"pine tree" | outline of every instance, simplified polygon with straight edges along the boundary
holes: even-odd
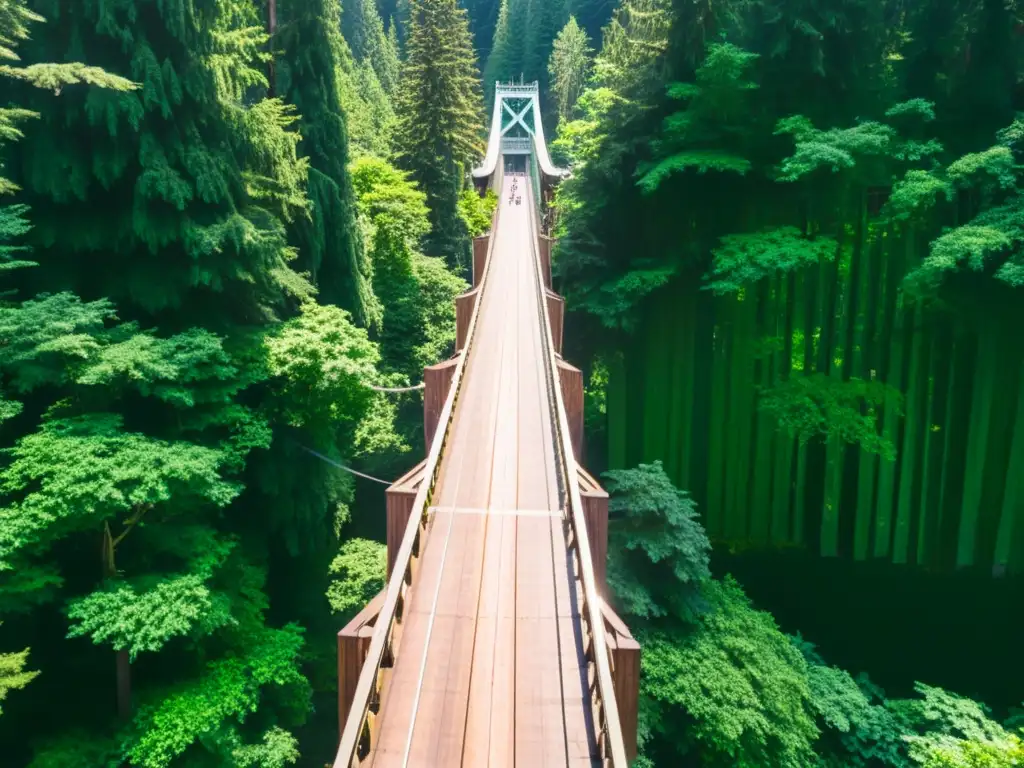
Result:
[[[356,61],[360,63],[369,62],[386,93],[390,96],[394,94],[398,79],[400,66],[396,37],[392,37],[386,30],[374,0],[346,0],[342,5],[342,31]]]
[[[430,211],[431,233],[426,240],[428,254],[445,256],[454,264],[462,264],[468,255],[468,239],[464,224],[458,214],[458,198],[471,163],[482,154],[481,127],[482,122],[480,85],[465,12],[452,0],[414,0],[411,6],[410,31],[397,104],[398,117],[397,144],[401,149],[400,163],[426,193]]]
[[[523,60],[522,67],[526,82],[539,81],[542,94],[547,95],[548,89],[547,64],[552,52],[554,40],[568,19],[565,2],[560,0],[528,0],[526,25],[522,33],[523,47]]]
[[[342,96],[341,74],[353,67],[335,22],[339,13],[339,0],[279,0],[277,10],[280,29],[274,45],[282,53],[275,69],[277,79],[276,92],[300,109],[301,149],[309,159],[309,196],[313,204],[311,217],[299,219],[293,226],[304,266],[318,289],[322,300],[335,303],[351,311],[360,324],[370,325],[379,321],[380,310],[372,289],[371,269],[364,253],[356,221],[355,205],[347,165],[349,151],[347,121]]]
[[[578,24],[575,17],[571,17],[555,39],[548,66],[550,88],[557,106],[557,115],[560,120],[570,120],[577,101],[585,85],[590,71],[592,50],[586,33]]]
[[[510,0],[501,0],[499,11],[484,71],[484,79],[485,93],[488,104],[493,104],[493,90],[495,81],[507,81],[519,75],[514,73],[519,67],[521,60],[512,32],[509,6]]]
[[[79,2],[41,26],[22,52],[29,61],[62,59],[70,37],[86,59],[140,80],[140,90],[63,88],[57,99],[51,85],[87,82],[132,88],[131,82],[77,65],[61,65],[43,76],[44,92],[4,88],[4,101],[34,106],[40,118],[25,127],[24,150],[5,147],[4,161],[23,188],[12,207],[20,223],[0,225],[4,258],[30,268],[1,308],[0,409],[10,448],[0,474],[0,611],[46,611],[67,621],[68,642],[33,651],[33,664],[44,672],[60,658],[84,668],[92,663],[86,641],[114,652],[110,671],[63,681],[70,702],[87,702],[36,728],[38,764],[240,765],[298,753],[288,728],[301,724],[309,712],[309,684],[299,670],[302,629],[269,623],[267,585],[278,547],[332,539],[336,511],[352,498],[349,477],[328,465],[279,461],[297,441],[341,459],[394,444],[393,409],[365,385],[377,381],[378,349],[341,309],[314,305],[309,283],[289,266],[296,256],[286,233],[308,215],[307,162],[297,155],[296,110],[278,99],[262,98],[265,37],[253,2],[224,0],[198,7],[160,6],[143,15],[124,0],[100,6]],[[121,724],[103,722],[103,697],[77,695],[77,685],[103,688],[116,677]],[[7,689],[26,683],[20,654],[2,657]],[[131,676],[134,659],[157,656],[171,674]],[[91,728],[84,739],[70,729],[87,719]],[[104,294],[120,296],[118,310]]]

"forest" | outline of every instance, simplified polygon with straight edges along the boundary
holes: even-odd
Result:
[[[646,766],[1007,768],[1024,764],[1024,336],[1024,184],[1024,5],[1008,0],[0,0],[0,518],[0,763],[15,768],[277,768],[331,764],[337,744],[337,633],[385,584],[384,486],[424,456],[422,370],[455,352],[455,298],[469,287],[472,238],[488,231],[497,199],[477,194],[467,174],[484,153],[494,81],[537,82],[554,160],[572,171],[552,199],[554,288],[566,297],[565,354],[585,370],[585,464],[610,492],[609,598],[641,644],[640,767]]]

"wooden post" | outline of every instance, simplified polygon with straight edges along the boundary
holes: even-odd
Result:
[[[546,236],[542,234],[538,236],[538,248],[541,264],[541,270],[545,288],[552,289],[551,254],[553,242],[552,238]]]
[[[584,401],[582,372],[563,360],[559,359],[557,364],[560,384],[572,441],[572,449],[577,461],[581,461],[583,449],[583,433]]]
[[[556,354],[561,355],[563,344],[564,308],[565,303],[562,297],[550,290],[546,290],[547,307],[551,326],[552,340]]]
[[[390,578],[393,568],[412,510],[416,494],[423,479],[426,462],[426,459],[386,489],[386,515],[387,577]]]
[[[477,288],[480,284],[485,270],[490,237],[489,234],[473,238],[473,287]]]
[[[474,289],[461,295],[456,298],[456,330],[457,334],[456,343],[456,351],[461,352],[466,346],[469,327],[473,311],[476,305],[477,299],[479,295],[479,288]]]
[[[632,761],[637,755],[637,735],[641,657],[640,646],[632,636],[627,627],[606,603],[601,607],[605,623],[607,645],[611,653],[613,684],[627,760]]]
[[[424,368],[424,432],[426,453],[429,453],[442,409],[448,394],[458,360],[458,356],[442,363]]]
[[[595,580],[599,591],[604,598],[608,596],[606,576],[607,569],[609,496],[593,477],[578,465],[578,480],[590,547]]]
[[[338,700],[339,738],[345,727],[360,675],[372,637],[373,627],[383,605],[386,589],[380,592],[369,604],[338,633]]]

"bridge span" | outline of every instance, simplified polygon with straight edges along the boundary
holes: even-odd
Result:
[[[427,369],[424,414],[429,456],[388,490],[388,585],[339,635],[339,704],[342,736],[334,767],[612,766],[624,768],[635,754],[639,647],[602,599],[607,541],[607,494],[575,463],[582,446],[582,375],[561,359],[562,300],[550,290],[550,241],[540,233],[533,189],[526,174],[506,176],[497,163],[490,181],[501,193],[492,233],[474,242],[474,289],[458,299],[458,352],[452,360]]]

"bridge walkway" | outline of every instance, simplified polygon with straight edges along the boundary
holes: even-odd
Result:
[[[518,177],[523,205],[508,205],[512,178],[505,178],[499,220],[473,342],[466,361],[464,387],[452,416],[451,438],[441,464],[429,532],[407,610],[400,649],[384,695],[372,765],[381,767],[516,766],[528,767],[601,765],[590,707],[579,610],[579,595],[566,538],[554,450],[553,411],[540,302],[542,293],[532,248],[533,230],[527,179]]]

